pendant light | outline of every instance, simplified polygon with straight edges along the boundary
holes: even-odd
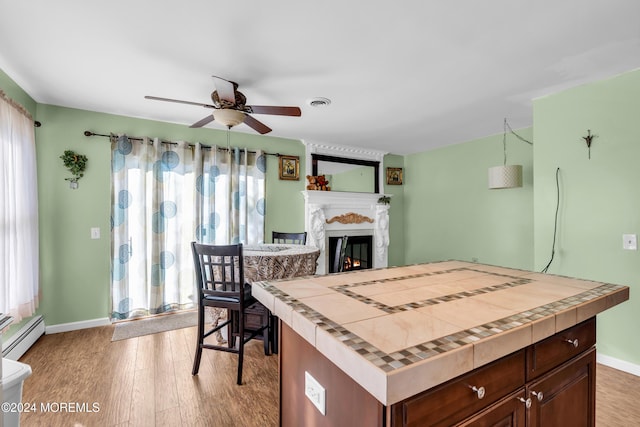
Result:
[[[504,120],[503,143],[504,162],[502,166],[497,166],[489,168],[488,173],[488,189],[502,189],[522,187],[522,165],[507,165],[507,154],[506,147],[507,129],[519,139],[530,144],[533,144],[531,142],[524,139],[515,134],[508,124],[506,117]]]

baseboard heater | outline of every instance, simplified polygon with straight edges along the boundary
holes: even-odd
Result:
[[[17,361],[37,340],[41,336],[45,333],[45,325],[43,315],[37,315],[21,327],[19,331],[7,339],[2,346],[2,357],[5,358]]]

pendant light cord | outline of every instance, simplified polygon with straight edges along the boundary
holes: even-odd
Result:
[[[507,154],[506,145],[507,131],[523,142],[524,142],[530,145],[533,145],[533,143],[517,134],[510,126],[507,121],[507,120],[506,116],[504,119],[503,142],[503,147],[504,163],[505,167],[507,163]]]
[[[553,240],[551,252],[551,257],[549,261],[546,266],[542,269],[541,273],[547,273],[548,269],[553,261],[555,253],[555,248],[557,231],[558,217],[560,198],[559,178],[559,174],[560,168],[558,167],[556,171],[556,192],[557,196],[556,205],[554,225]]]

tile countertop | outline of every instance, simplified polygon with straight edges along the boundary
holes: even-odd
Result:
[[[266,282],[253,282],[252,293],[260,302],[382,403],[390,405],[500,358],[581,322],[629,299],[629,287],[460,261],[440,262]]]

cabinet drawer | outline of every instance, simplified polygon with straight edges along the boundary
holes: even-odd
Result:
[[[523,349],[499,360],[446,383],[433,389],[398,403],[392,406],[393,426],[448,426],[463,420],[483,408],[499,400],[508,394],[523,386],[525,382],[525,354]],[[484,388],[484,395],[479,399],[480,394],[473,390],[474,385],[477,389]]]
[[[527,380],[534,379],[595,345],[596,341],[596,321],[594,316],[593,318],[558,333],[527,348]]]

